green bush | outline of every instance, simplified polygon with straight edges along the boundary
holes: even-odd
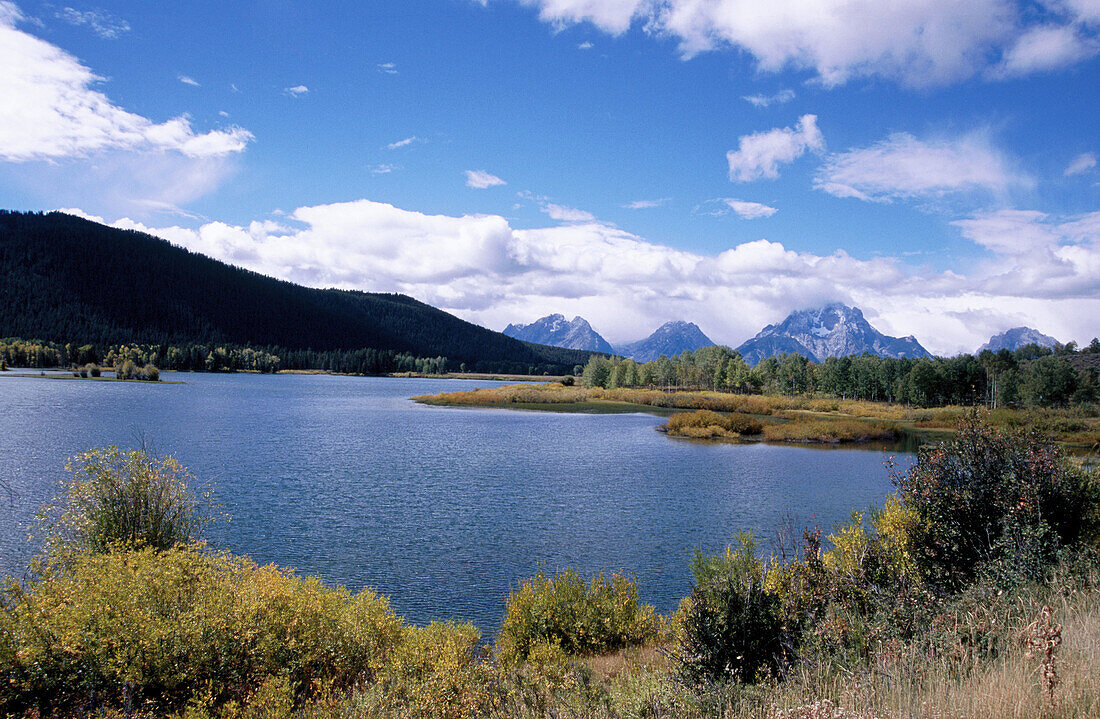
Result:
[[[497,643],[497,655],[506,665],[522,661],[537,644],[554,643],[569,655],[590,655],[644,643],[655,636],[657,626],[652,606],[639,604],[636,581],[621,574],[613,574],[610,581],[601,574],[587,582],[576,571],[564,570],[550,576],[543,573],[523,582],[518,590],[510,593]]]
[[[140,379],[147,381],[160,381],[160,371],[156,366],[149,364],[151,365],[145,365],[140,371]]]
[[[208,496],[197,494],[189,487],[192,477],[175,458],[153,456],[142,450],[120,451],[115,445],[105,449],[87,451],[72,457],[66,467],[72,476],[60,496],[41,510],[39,519],[48,553],[55,557],[80,552],[101,552],[117,546],[163,549],[196,541],[205,525],[210,521]]]
[[[904,504],[918,515],[910,534],[912,557],[929,587],[946,594],[961,591],[981,573],[1036,580],[1060,547],[1075,543],[1083,530],[1090,505],[1090,480],[1084,471],[1068,462],[1053,440],[1033,432],[1005,432],[987,425],[975,414],[963,420],[955,436],[945,443],[920,448],[916,465],[898,480]],[[995,568],[994,564],[1005,565],[1005,573]]]
[[[707,556],[697,551],[691,565],[695,580],[691,595],[682,604],[677,630],[678,638],[676,653],[681,677],[687,684],[696,686],[729,682],[751,683],[785,668],[791,642],[782,620],[782,609],[779,597],[767,589],[767,567],[756,556],[752,535],[743,534],[738,537],[738,549],[728,547],[723,555]]]
[[[0,714],[9,715],[33,706],[47,714],[72,711],[90,715],[98,708],[144,706],[163,712],[189,704],[208,708],[245,700],[274,679],[285,682],[299,695],[323,689],[344,690],[372,677],[403,638],[403,628],[385,599],[368,590],[354,596],[343,589],[329,589],[315,579],[303,579],[273,566],[260,567],[246,558],[206,554],[184,547],[157,552],[148,547],[134,551],[77,555],[67,567],[50,571],[27,587],[8,586],[0,615]]]

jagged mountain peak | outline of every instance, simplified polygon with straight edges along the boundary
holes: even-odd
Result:
[[[611,345],[591,327],[587,320],[577,315],[569,322],[563,314],[555,313],[541,318],[529,324],[510,324],[502,331],[505,335],[525,341],[572,349],[588,350],[610,354],[614,351]]]
[[[886,357],[927,357],[931,356],[912,335],[904,338],[890,337],[879,332],[866,320],[861,309],[838,302],[833,302],[814,308],[794,311],[781,322],[769,325],[738,349],[749,364],[754,365],[764,358],[778,354],[795,352],[819,362],[830,356],[858,355],[868,352]]]
[[[680,354],[686,350],[694,351],[714,344],[695,323],[681,320],[675,320],[664,323],[645,339],[617,347],[617,353],[643,363],[654,360],[663,354],[669,357]]]
[[[978,353],[988,350],[996,352],[1002,349],[1015,350],[1030,344],[1035,344],[1045,347],[1052,348],[1061,343],[1054,338],[1029,327],[1018,326],[995,335],[977,350]]]

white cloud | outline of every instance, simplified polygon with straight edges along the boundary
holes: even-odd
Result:
[[[794,91],[789,89],[785,89],[772,95],[766,95],[760,94],[748,96],[743,96],[742,99],[759,108],[765,108],[775,104],[784,104],[794,99],[795,95]]]
[[[792,163],[808,150],[819,151],[824,150],[824,139],[816,124],[817,115],[808,114],[802,116],[794,128],[780,128],[740,137],[738,150],[727,152],[730,180],[740,182],[751,181],[762,177],[772,179],[778,178],[778,165]]]
[[[1011,77],[1058,69],[1095,55],[1100,49],[1095,37],[1083,36],[1078,28],[1073,25],[1039,25],[1021,34],[1005,52],[1000,64],[989,71],[992,77]]]
[[[416,136],[411,136],[388,144],[387,148],[391,150],[409,146],[415,143],[424,141],[423,139]]]
[[[1046,14],[1021,0],[805,0],[773,0],[764,4],[755,0],[518,0],[538,9],[540,18],[558,28],[586,21],[612,35],[622,34],[636,22],[654,35],[675,37],[685,59],[706,51],[732,48],[750,53],[761,70],[775,72],[789,68],[809,70],[825,85],[837,85],[859,76],[880,76],[918,87],[949,84],[984,72],[993,77],[1063,67],[1096,53],[1096,24],[1100,19],[1095,0],[1047,0]]]
[[[396,64],[392,62],[384,62],[386,63],[381,63],[376,66],[378,71],[384,74],[396,75],[398,72]]]
[[[501,186],[507,184],[504,180],[483,170],[466,170],[464,174],[466,178],[466,186],[477,189],[484,189],[496,186]]]
[[[1068,177],[1084,173],[1096,167],[1097,165],[1097,159],[1095,153],[1087,152],[1077,156],[1064,171],[1064,176]]]
[[[661,199],[647,200],[636,200],[628,203],[622,206],[626,209],[649,209],[659,207],[667,204],[670,200],[670,198],[659,198]]]
[[[830,156],[815,178],[815,187],[838,197],[851,197],[869,201],[890,201],[896,199],[940,197],[952,193],[977,190],[1001,194],[1014,187],[1031,187],[1035,182],[1024,173],[1014,169],[1008,158],[991,144],[988,133],[976,132],[961,137],[921,141],[908,133],[897,133],[867,148],[851,150]]]
[[[306,85],[298,85],[284,88],[284,94],[290,97],[300,97],[309,93],[309,89]]]
[[[180,74],[177,79],[182,83],[188,85],[196,87],[201,87],[200,83],[191,77],[186,75]]]
[[[70,7],[65,7],[55,13],[55,17],[71,25],[78,26],[86,26],[102,39],[116,39],[121,35],[130,31],[131,27],[128,22],[102,11],[97,10],[85,11],[80,11]]]
[[[385,163],[375,165],[370,168],[371,173],[377,175],[388,174],[397,169],[395,165]]]
[[[22,17],[11,3],[0,3],[0,97],[20,99],[0,103],[0,160],[13,162],[80,157],[111,150],[139,152],[175,152],[191,158],[217,157],[241,152],[254,137],[239,126],[196,135],[187,117],[178,117],[159,124],[114,105],[107,96],[92,87],[102,81],[75,58],[59,48],[17,29],[15,25]]]
[[[724,204],[737,215],[743,219],[756,219],[769,217],[775,214],[778,209],[761,203],[729,198],[723,198],[718,201]]]
[[[789,250],[780,243],[762,239],[740,244],[715,255],[703,255],[656,244],[613,226],[591,221],[527,230],[513,229],[503,217],[429,215],[367,200],[298,208],[284,222],[256,221],[242,227],[210,221],[193,230],[176,226],[152,229],[126,219],[115,225],[149,231],[189,248],[266,274],[312,286],[406,293],[486,326],[499,328],[518,318],[553,312],[582,315],[613,341],[635,340],[669,318],[696,320],[715,341],[737,344],[793,310],[836,299],[862,307],[876,327],[895,335],[915,334],[931,351],[945,353],[974,349],[997,329],[1025,323],[1061,338],[1091,339],[1100,308],[1100,213],[1059,220],[1037,213],[1018,212],[979,216],[958,226],[962,234],[990,250],[990,260],[968,276],[907,265],[898,258],[856,259],[839,250],[827,256]]]
[[[581,50],[588,50],[593,48],[594,44],[589,41],[585,41],[578,44],[577,48]]]
[[[589,212],[552,203],[546,202],[541,205],[540,209],[552,219],[563,222],[591,222],[596,220],[595,216]]]

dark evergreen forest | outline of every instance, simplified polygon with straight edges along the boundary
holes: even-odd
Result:
[[[410,368],[409,358],[430,359],[438,367],[440,357],[448,370],[529,373],[570,373],[592,353],[524,343],[462,320],[408,296],[304,287],[222,263],[143,233],[117,229],[62,213],[27,213],[0,211],[0,335],[85,349],[79,360],[96,361],[118,346],[132,344],[162,348],[162,362],[172,346],[180,365],[173,369],[208,369],[208,358],[220,348],[228,356],[248,350],[276,357],[280,369],[316,369],[376,373]]]

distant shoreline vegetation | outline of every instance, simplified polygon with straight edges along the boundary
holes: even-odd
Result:
[[[691,412],[687,417],[674,417],[663,429],[671,435],[692,438],[834,444],[900,440],[906,437],[940,438],[974,407],[985,407],[993,424],[1008,429],[1030,427],[1047,433],[1066,445],[1087,450],[1100,445],[1100,409],[1097,405],[1097,369],[1100,365],[1100,341],[1083,350],[1063,349],[1061,355],[1036,346],[1019,350],[943,359],[904,360],[871,356],[832,358],[818,365],[796,354],[767,359],[751,369],[733,349],[717,346],[641,364],[628,359],[593,357],[580,373],[580,386],[570,377],[563,383],[517,385],[414,397],[425,404],[600,413],[642,411],[663,415]]]

